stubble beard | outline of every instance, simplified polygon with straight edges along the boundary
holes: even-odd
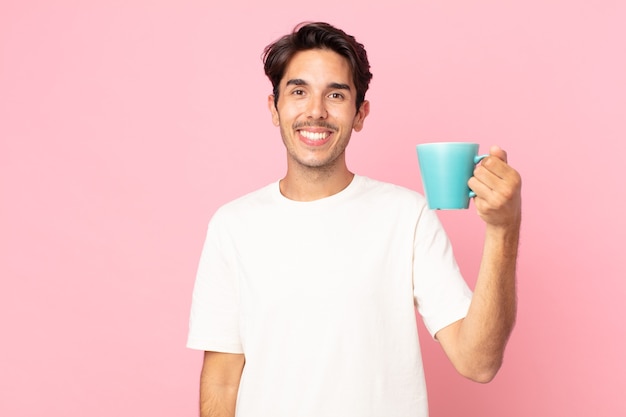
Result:
[[[324,127],[336,134],[338,130],[335,126],[324,122],[301,122],[296,124],[289,130],[280,123],[280,128],[281,136],[289,158],[297,167],[300,170],[316,176],[331,176],[335,170],[341,158],[344,155],[348,142],[347,140],[342,146],[333,148],[327,158],[320,160],[307,161],[300,157],[295,149],[291,149],[289,132],[293,132],[303,127]],[[299,140],[294,136],[295,141]]]

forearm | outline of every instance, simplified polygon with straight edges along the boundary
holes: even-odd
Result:
[[[501,365],[505,347],[514,325],[516,317],[516,267],[521,219],[521,176],[507,164],[507,154],[500,148],[495,146],[490,149],[490,156],[477,166],[468,184],[476,194],[475,203],[478,215],[486,222],[485,241],[480,269],[473,296],[467,316],[439,331],[437,336],[451,361],[459,372],[469,378],[481,382],[488,382],[495,376]]]
[[[200,405],[200,417],[235,417],[235,409],[238,387],[214,385],[201,380]]]
[[[234,417],[240,380],[245,361],[244,355],[238,354],[233,354],[213,352],[205,352],[204,360],[200,380],[200,417]]]
[[[486,231],[483,255],[471,305],[467,315],[458,328],[459,352],[467,373],[475,380],[487,381],[494,377],[501,365],[505,347],[515,323],[517,306],[516,291],[516,265],[519,236],[519,223],[511,227],[501,228],[488,226]]]

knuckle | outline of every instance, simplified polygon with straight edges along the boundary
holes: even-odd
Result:
[[[500,204],[502,204],[514,198],[515,193],[512,188],[506,188],[502,189],[500,193],[501,198],[500,199]]]
[[[482,160],[481,164],[477,167],[479,168],[483,167],[488,169],[493,167],[496,159],[498,159],[491,156],[489,156]]]

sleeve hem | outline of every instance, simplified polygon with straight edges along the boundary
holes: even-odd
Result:
[[[466,301],[463,305],[446,315],[446,317],[442,317],[436,321],[428,323],[425,320],[424,323],[427,329],[433,339],[436,340],[435,336],[437,332],[453,323],[466,317],[468,312],[471,301],[471,299]]]
[[[242,354],[244,353],[243,349],[241,345],[237,343],[223,343],[212,341],[193,339],[188,339],[186,347],[191,349],[198,350],[220,352],[225,353]]]

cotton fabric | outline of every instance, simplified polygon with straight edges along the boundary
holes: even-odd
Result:
[[[311,202],[292,201],[282,196],[277,182],[222,206],[211,219],[201,257],[193,294],[188,346],[193,349],[245,354],[246,360],[241,380],[236,411],[237,417],[426,417],[428,413],[426,388],[418,339],[415,311],[416,306],[431,335],[466,315],[472,295],[460,273],[449,241],[437,217],[420,194],[404,188],[357,175],[346,189],[335,195]]]

